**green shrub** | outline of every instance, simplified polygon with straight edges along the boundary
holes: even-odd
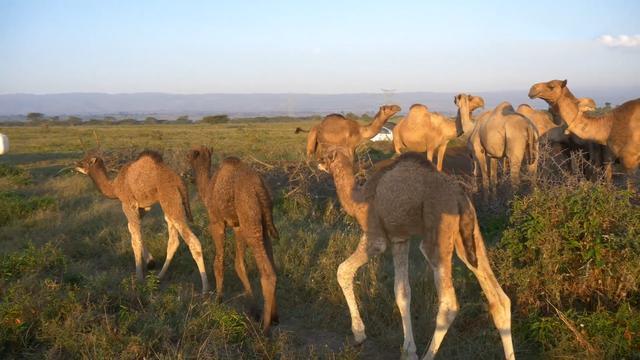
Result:
[[[584,182],[573,188],[566,186],[537,189],[530,195],[513,200],[509,223],[493,256],[503,284],[514,300],[514,311],[522,315],[523,322],[520,327],[527,330],[521,335],[536,342],[542,350],[566,350],[564,354],[576,349],[583,349],[573,330],[559,317],[561,312],[572,323],[578,324],[579,332],[607,358],[627,356],[640,350],[640,313],[637,309],[640,299],[640,208],[632,203],[632,193],[606,185]]]
[[[36,196],[30,197],[14,192],[0,192],[0,226],[3,226],[17,219],[24,219],[36,211],[51,208],[55,205],[55,200],[50,197],[40,197]]]
[[[26,185],[30,183],[30,177],[27,171],[10,165],[4,164],[0,164],[0,178],[8,178],[9,182],[15,185]]]

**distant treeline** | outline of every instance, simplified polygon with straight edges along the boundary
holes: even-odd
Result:
[[[117,118],[113,116],[106,116],[99,118],[84,119],[77,116],[47,116],[41,113],[30,113],[20,120],[14,119],[0,121],[0,125],[5,126],[72,126],[131,125],[196,124],[222,124],[231,122],[236,123],[260,123],[283,122],[314,121],[320,121],[324,117],[320,115],[293,117],[295,116],[268,116],[246,117],[231,118],[225,114],[203,116],[202,118],[195,120],[190,119],[187,115],[180,116],[172,120],[164,119],[159,119],[153,116],[148,116],[143,119],[138,119],[129,117],[123,118]],[[367,114],[357,115],[353,113],[346,113],[345,117],[358,120],[371,121],[371,116]]]

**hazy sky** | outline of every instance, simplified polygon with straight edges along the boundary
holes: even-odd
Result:
[[[0,93],[121,92],[225,93],[280,92],[329,93],[358,92],[379,92],[382,87],[404,91],[478,91],[527,89],[532,83],[566,77],[574,87],[640,86],[640,1],[481,1],[316,1],[203,1],[58,1],[0,0]]]

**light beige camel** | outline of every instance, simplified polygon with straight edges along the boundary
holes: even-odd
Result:
[[[153,257],[147,250],[142,239],[140,226],[142,217],[154,204],[159,203],[163,211],[169,234],[166,260],[159,275],[160,279],[165,275],[179,244],[179,235],[185,240],[196,263],[201,277],[203,294],[209,291],[208,282],[202,254],[201,243],[191,230],[187,222],[191,215],[187,190],[180,177],[163,162],[161,157],[157,152],[145,151],[139,155],[137,159],[124,165],[113,180],[108,179],[106,168],[102,159],[96,156],[87,155],[76,166],[76,170],[90,177],[103,195],[111,199],[117,199],[121,202],[123,211],[128,221],[128,228],[131,234],[131,239],[135,260],[137,280],[144,281],[143,260],[149,268],[153,262]]]
[[[427,105],[415,104],[411,106],[408,114],[393,128],[393,140],[395,152],[399,154],[404,151],[426,152],[426,156],[429,161],[433,161],[433,156],[437,151],[437,170],[442,171],[443,163],[446,150],[449,141],[463,134],[472,130],[474,124],[462,123],[438,113],[429,112]],[[473,97],[471,100],[471,111],[484,105],[483,99],[479,97]]]
[[[540,136],[540,140],[545,140],[572,153],[578,152],[587,155],[590,162],[595,166],[601,166],[602,162],[603,150],[602,146],[591,141],[584,140],[571,133],[567,130],[567,125],[560,115],[552,112],[552,109],[547,110],[536,110],[526,104],[522,104],[517,108],[517,112],[529,118],[535,124]],[[595,110],[596,105],[593,99],[587,98],[579,98],[578,103],[579,113]],[[577,160],[579,155],[569,155],[571,162],[571,168],[574,173],[581,171],[578,163],[574,161]],[[607,171],[608,175],[611,172]]]
[[[344,146],[348,148],[353,152],[358,145],[367,140],[375,136],[386,122],[394,115],[402,109],[396,105],[385,105],[381,106],[373,121],[368,126],[363,126],[356,121],[351,119],[347,119],[343,116],[339,114],[332,114],[325,117],[321,123],[313,127],[309,132],[307,139],[306,153],[308,161],[314,153],[317,158],[321,158],[324,147],[331,146]]]
[[[272,202],[268,191],[259,174],[235,157],[225,158],[220,166],[211,177],[211,150],[202,146],[189,151],[188,159],[195,174],[199,196],[207,208],[210,222],[210,230],[216,249],[214,265],[214,272],[216,280],[216,300],[220,301],[222,297],[224,274],[223,268],[225,232],[227,226],[233,227],[236,243],[235,270],[243,285],[246,296],[253,300],[253,293],[247,275],[244,262],[246,244],[252,251],[259,271],[264,302],[262,321],[264,333],[268,333],[272,322],[278,322],[275,292],[276,288],[276,274],[270,237],[278,239],[278,233],[272,220]]]
[[[395,275],[395,286],[396,302],[401,316],[404,334],[403,355],[411,360],[417,358],[410,313],[411,292],[408,275],[409,238],[416,235],[423,237],[419,247],[432,269],[439,300],[436,328],[424,359],[434,358],[449,327],[454,320],[459,309],[452,281],[452,256],[455,248],[458,256],[476,276],[488,300],[490,312],[500,333],[506,359],[515,359],[511,333],[510,300],[502,290],[491,269],[473,205],[460,187],[449,177],[436,171],[432,164],[418,153],[405,153],[381,166],[362,188],[357,186],[355,181],[353,159],[349,148],[332,148],[327,150],[321,162],[334,179],[339,201],[346,212],[356,219],[364,233],[354,253],[338,267],[337,277],[351,313],[352,329],[356,341],[361,342],[366,339],[365,328],[360,315],[353,287],[354,275],[369,259],[385,251],[389,243],[392,249]]]
[[[529,90],[529,98],[539,98],[545,101],[567,122],[569,131],[583,139],[592,141],[607,146],[606,162],[611,163],[614,157],[618,157],[627,175],[627,185],[629,189],[633,189],[633,177],[640,163],[640,99],[628,101],[617,107],[610,112],[601,116],[592,116],[579,110],[578,100],[571,92],[566,85],[567,81],[554,80],[535,84]]]
[[[471,133],[468,140],[468,146],[472,152],[476,168],[481,169],[483,193],[486,200],[489,190],[495,190],[497,182],[497,161],[506,158],[509,162],[509,170],[512,187],[518,187],[520,183],[520,169],[522,162],[526,157],[528,161],[528,171],[531,176],[535,176],[537,169],[538,147],[538,133],[534,124],[524,116],[516,112],[509,103],[503,102],[494,109],[479,116]],[[471,113],[469,109],[469,95],[461,94],[456,97],[455,103],[458,107],[462,124],[471,122]]]
[[[549,111],[537,110],[526,104],[520,104],[517,109],[516,112],[528,118],[535,126],[538,131],[540,140],[545,139],[552,143],[560,143],[565,144],[569,141],[568,136],[564,131],[564,127],[560,124],[554,122],[554,117]]]

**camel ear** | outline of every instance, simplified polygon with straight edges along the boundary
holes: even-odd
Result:
[[[454,95],[454,104],[457,105],[458,105],[458,103],[460,95],[456,95],[455,97]]]
[[[90,165],[94,165],[97,161],[97,157],[92,157],[90,160]]]
[[[566,87],[567,83],[567,80],[566,79],[562,81],[561,86],[562,88]]]

